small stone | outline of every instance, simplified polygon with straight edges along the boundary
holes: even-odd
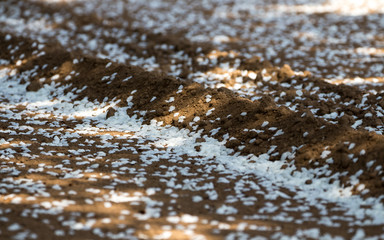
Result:
[[[206,142],[205,138],[196,138],[196,143],[199,143]]]
[[[42,84],[38,81],[33,81],[27,86],[26,90],[27,88],[27,91],[38,91],[41,87],[42,89]]]
[[[106,116],[106,120],[107,119],[114,116],[116,112],[116,110],[112,107],[110,107],[107,112]]]
[[[201,150],[201,146],[199,145],[197,146],[195,146],[194,149],[198,152],[202,151]]]

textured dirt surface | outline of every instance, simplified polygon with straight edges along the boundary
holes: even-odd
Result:
[[[299,4],[292,1],[288,4],[245,1],[201,4],[189,3],[187,16],[181,6],[185,1],[156,1],[139,3],[132,1],[6,1],[0,4],[0,67],[2,84],[0,114],[0,236],[5,239],[136,239],[247,239],[252,238],[347,239],[384,238],[384,170],[384,101],[382,44],[383,14],[379,9],[380,1],[374,1],[371,6],[358,6],[347,0],[347,10],[332,1]],[[253,11],[270,18],[252,17]]]

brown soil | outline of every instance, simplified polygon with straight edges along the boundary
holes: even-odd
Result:
[[[300,103],[299,111],[294,112],[285,107],[278,107],[271,97],[265,94],[260,100],[254,101],[238,96],[226,88],[215,89],[207,88],[192,81],[177,79],[158,72],[148,72],[138,67],[113,63],[110,67],[106,68],[109,61],[90,57],[76,56],[57,46],[44,48],[46,54],[41,57],[34,57],[18,69],[21,74],[35,66],[42,66],[48,62],[47,67],[32,79],[27,89],[34,92],[44,84],[50,84],[50,77],[59,74],[63,78],[72,71],[79,73],[70,80],[59,79],[65,84],[71,83],[73,87],[68,92],[88,86],[85,90],[79,93],[78,100],[86,97],[91,101],[96,100],[100,102],[107,99],[121,100],[119,107],[126,106],[126,99],[132,95],[133,107],[126,112],[130,115],[139,115],[149,123],[153,118],[166,124],[191,130],[199,130],[220,140],[227,134],[234,138],[225,145],[245,155],[251,154],[258,155],[268,152],[272,144],[277,146],[269,160],[274,161],[280,160],[283,153],[293,151],[295,155],[295,164],[299,171],[301,167],[308,168],[316,168],[316,166],[323,166],[328,158],[322,158],[321,154],[326,148],[333,153],[329,156],[334,159],[329,168],[334,172],[348,172],[348,176],[343,176],[339,179],[344,186],[349,186],[349,177],[362,168],[363,174],[358,178],[370,191],[365,196],[379,196],[384,190],[383,173],[373,170],[378,166],[384,166],[384,137],[362,130],[353,130],[350,126],[354,121],[353,116],[363,116],[368,111],[355,108],[347,108],[342,104],[334,103],[328,107],[329,103],[319,101],[318,97],[311,95]],[[320,88],[319,93],[337,93],[341,95],[340,103],[353,100],[357,103],[361,102],[364,92],[355,87],[329,84],[315,77],[290,77],[285,66],[277,74],[279,83],[295,81],[304,85],[311,83]],[[345,115],[338,119],[337,125],[315,117],[306,108],[309,104],[329,113],[336,111],[344,111]],[[363,122],[367,125],[372,126],[382,125],[382,119],[374,115]],[[381,99],[369,98],[369,105],[382,104]],[[276,92],[288,91],[286,101],[291,90],[275,87]],[[263,134],[243,129],[263,129]],[[19,51],[26,53],[30,46],[24,45]],[[114,75],[114,79],[102,80],[106,76]],[[353,154],[357,160],[352,161],[348,154]],[[279,129],[285,134],[274,136]],[[44,78],[48,79],[43,84],[37,79]],[[206,102],[206,95],[212,96],[210,102]],[[368,170],[367,163],[376,160]],[[355,143],[356,147],[348,149],[350,143]],[[219,128],[218,132],[212,136],[211,131]],[[170,97],[174,97],[174,102],[166,102]],[[179,122],[179,116],[185,116],[184,121]],[[261,127],[264,121],[270,122],[267,126]],[[78,59],[79,63],[73,65],[73,59]],[[210,109],[214,109],[210,115],[205,115]],[[28,41],[24,39],[23,41],[17,40],[16,44]],[[146,111],[145,115],[138,114],[139,111]],[[169,111],[171,105],[175,107],[173,111]],[[364,149],[366,154],[359,154]],[[199,116],[198,122],[193,120]],[[4,52],[2,58],[8,55]],[[247,116],[241,116],[244,111]],[[174,116],[177,111],[180,115]],[[108,114],[112,115],[113,109]],[[182,85],[182,91],[178,92]],[[245,146],[242,150],[239,146]],[[127,81],[123,80],[132,77]]]
[[[270,161],[287,161],[283,168],[294,166],[293,172],[319,168],[329,165],[330,172],[319,171],[317,178],[329,178],[330,182],[339,181],[341,187],[353,187],[353,193],[364,198],[381,198],[384,191],[384,137],[376,132],[383,129],[384,118],[377,113],[384,108],[382,85],[363,88],[356,86],[331,84],[307,71],[302,74],[296,74],[287,63],[280,67],[258,57],[235,56],[216,50],[212,44],[191,42],[180,32],[166,34],[154,33],[147,29],[132,26],[121,21],[103,21],[96,13],[83,16],[66,4],[52,5],[35,2],[22,4],[15,2],[8,5],[40,12],[50,17],[59,14],[70,16],[78,27],[73,36],[82,34],[81,26],[92,24],[104,29],[124,29],[128,35],[136,35],[135,42],[120,44],[126,54],[145,59],[153,57],[159,66],[151,72],[130,62],[120,63],[98,57],[97,50],[85,50],[74,41],[63,47],[54,37],[47,36],[47,42],[37,44],[33,37],[21,36],[9,31],[0,31],[0,59],[8,60],[9,64],[1,65],[0,69],[11,68],[16,70],[30,92],[36,92],[44,86],[56,83],[60,86],[69,85],[65,93],[77,93],[77,100],[87,99],[98,104],[112,100],[121,102],[107,110],[106,119],[114,116],[119,108],[128,106],[127,115],[143,118],[145,125],[156,119],[164,126],[168,125],[213,137],[221,141],[226,140],[225,146],[233,150],[232,155],[257,156],[268,154]],[[36,231],[39,239],[67,239],[68,235],[75,239],[98,239],[113,238],[105,232],[120,233],[119,224],[125,224],[125,229],[133,229],[132,238],[149,239],[162,232],[165,224],[172,229],[172,239],[193,239],[186,229],[190,228],[209,239],[221,239],[239,228],[239,219],[248,224],[243,233],[271,238],[278,232],[288,235],[296,235],[298,229],[319,228],[321,233],[352,238],[359,229],[346,221],[337,219],[337,226],[317,225],[323,214],[319,209],[307,209],[312,215],[311,220],[299,222],[302,212],[291,211],[286,217],[294,220],[286,222],[274,218],[274,212],[265,213],[265,219],[253,219],[249,216],[255,211],[262,209],[267,201],[281,211],[288,200],[280,196],[273,200],[265,199],[266,186],[257,192],[249,188],[241,196],[257,198],[260,205],[248,206],[239,200],[228,204],[239,211],[230,218],[216,213],[220,206],[227,204],[227,196],[239,194],[234,190],[238,182],[247,182],[248,176],[228,176],[214,169],[207,177],[207,170],[211,164],[216,167],[213,159],[204,166],[197,165],[199,157],[177,156],[179,161],[171,162],[172,158],[162,159],[149,166],[140,158],[148,149],[155,148],[150,140],[141,141],[128,137],[130,133],[102,133],[113,136],[111,142],[120,148],[127,147],[132,150],[113,152],[114,148],[101,149],[101,135],[82,135],[69,147],[44,147],[44,151],[68,154],[69,150],[86,148],[89,154],[94,157],[99,151],[112,151],[107,157],[98,158],[93,164],[99,164],[96,182],[88,181],[92,177],[90,172],[85,179],[63,179],[66,173],[54,170],[58,175],[48,175],[44,172],[31,174],[27,169],[38,169],[42,162],[51,167],[66,159],[57,155],[42,156],[40,146],[53,140],[38,133],[38,129],[59,131],[61,127],[68,130],[83,122],[83,119],[70,120],[64,119],[59,120],[60,127],[53,127],[57,119],[45,118],[46,126],[30,124],[24,119],[12,119],[14,123],[31,126],[36,129],[31,133],[20,130],[15,137],[5,132],[13,126],[5,116],[6,110],[1,108],[4,116],[0,116],[0,139],[11,139],[15,142],[31,142],[31,155],[41,155],[37,159],[30,159],[17,151],[12,159],[16,169],[21,172],[19,178],[41,180],[43,185],[49,188],[50,198],[58,200],[70,199],[76,202],[58,216],[42,212],[38,219],[27,211],[31,205],[44,202],[39,198],[27,203],[11,204],[11,200],[0,195],[0,215],[12,220],[0,228],[0,237],[6,239],[14,238],[14,233],[8,229],[13,221]],[[139,216],[145,215],[147,210],[143,204],[116,204],[111,208],[105,207],[102,201],[89,204],[84,203],[85,199],[95,199],[94,195],[85,189],[107,185],[117,192],[125,192],[133,195],[154,188],[158,189],[152,200],[162,203],[160,217],[139,222],[131,216],[122,219],[119,211],[126,209]],[[191,191],[184,189],[173,190],[178,197],[172,197],[164,191],[173,180],[176,184],[185,184],[186,178],[181,171],[176,173],[176,178],[160,177],[167,172],[161,166],[179,169],[186,168],[197,179],[204,179],[199,184],[213,184],[219,198],[212,200],[205,190]],[[214,88],[195,81],[195,73],[200,72],[222,73],[221,64],[238,65],[231,78],[217,81],[227,87]],[[73,220],[85,222],[90,213],[95,213],[103,235],[87,230],[75,232],[69,227],[65,227],[65,236],[58,236],[54,231],[62,228],[62,222]],[[166,218],[174,213],[197,215],[202,219],[193,226],[187,222],[180,224],[169,223]],[[254,90],[246,93],[231,90],[242,71],[255,72],[256,78],[242,77],[243,84],[249,84]],[[130,170],[120,172],[107,162],[118,161],[122,158],[128,158],[136,162]],[[67,169],[87,170],[76,163],[87,156],[68,155]],[[292,199],[291,208],[299,208],[304,204],[294,198],[295,192],[290,189],[278,189]],[[365,226],[365,233],[372,236],[382,234],[383,226]],[[141,187],[131,180],[141,174],[148,180]],[[119,42],[115,37],[101,36],[103,44]],[[329,203],[329,216],[338,216],[337,207]],[[103,174],[118,176],[120,182],[102,178]],[[367,190],[359,189],[357,184],[350,179],[357,175],[359,184],[364,184]],[[181,72],[176,76],[170,76],[172,66],[176,66]],[[58,29],[71,30],[64,22],[53,27]],[[15,194],[28,197],[28,189],[20,189]],[[11,110],[15,113],[22,112],[27,108],[21,105]],[[192,201],[191,194],[203,196],[199,203]],[[227,224],[218,232],[215,220]],[[181,50],[188,57],[183,59],[175,57]],[[111,223],[104,226],[101,221],[106,218],[112,219]],[[268,230],[253,230],[252,224]],[[0,172],[0,178],[6,179],[8,173]],[[220,56],[213,60],[208,56],[213,53]],[[231,180],[226,183],[217,180],[226,177]],[[60,185],[61,191],[50,189],[55,185]],[[158,48],[163,44],[174,47],[163,49]],[[86,32],[90,37],[96,37],[96,33]],[[15,149],[10,144],[3,149]],[[200,58],[209,62],[201,65]],[[233,49],[238,50],[242,47],[232,45]],[[340,229],[348,229],[348,232],[340,233]],[[326,118],[336,112],[335,118]],[[69,195],[71,190],[80,194]],[[146,45],[141,44],[144,35]],[[57,91],[53,97],[63,94]],[[305,184],[313,184],[310,179]],[[36,73],[31,76],[31,69]],[[129,21],[128,15],[124,20]]]

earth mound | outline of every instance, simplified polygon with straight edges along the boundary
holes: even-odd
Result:
[[[234,150],[234,154],[253,155],[267,157],[271,161],[287,161],[287,164],[295,166],[296,170],[319,168],[318,177],[331,177],[329,181],[339,181],[342,186],[353,186],[355,191],[359,192],[351,179],[356,178],[370,190],[364,192],[365,196],[379,196],[384,190],[383,174],[382,167],[384,163],[384,139],[382,135],[366,131],[362,126],[371,126],[376,127],[382,125],[382,118],[374,114],[366,115],[374,110],[352,107],[341,104],[346,101],[353,101],[358,105],[364,102],[370,106],[382,106],[382,96],[366,98],[365,92],[355,87],[340,85],[332,85],[312,76],[294,76],[288,65],[280,68],[268,66],[275,77],[268,81],[255,79],[281,90],[274,93],[279,96],[283,91],[287,92],[285,100],[299,99],[301,102],[296,111],[278,104],[282,99],[276,101],[268,94],[262,95],[257,101],[241,96],[225,88],[213,89],[193,81],[169,76],[161,72],[150,72],[136,66],[116,63],[110,61],[68,52],[58,45],[48,45],[38,51],[36,45],[13,36],[15,44],[19,44],[19,51],[26,55],[26,62],[20,66],[14,62],[15,68],[21,73],[35,70],[34,78],[25,80],[30,82],[26,90],[36,91],[44,84],[70,85],[66,91],[78,94],[78,99],[87,98],[92,101],[102,102],[109,100],[120,101],[117,107],[128,107],[127,114],[144,119],[148,123],[153,120],[181,128],[198,131],[226,142],[226,146]],[[338,113],[333,121],[315,117],[313,112],[307,109],[307,105],[313,105],[326,114]],[[319,101],[319,95],[334,94],[341,96],[331,105],[327,102]],[[309,85],[318,87],[318,95],[314,96],[307,90],[296,90],[296,85],[302,85],[303,89]],[[244,69],[263,68],[256,59],[243,64]],[[364,118],[359,129],[353,126],[360,117]],[[106,117],[113,116],[116,109],[110,108]],[[11,55],[5,51],[0,55],[4,60]],[[36,66],[44,66],[40,69],[31,69]],[[287,84],[293,86],[288,89],[284,88]],[[44,54],[35,55],[36,51]]]

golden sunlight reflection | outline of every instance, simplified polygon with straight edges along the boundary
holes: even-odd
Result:
[[[367,1],[361,0],[329,0],[325,1],[316,1],[312,4],[294,5],[279,5],[278,7],[281,11],[286,12],[299,12],[308,14],[321,13],[334,13],[349,16],[354,16],[372,14],[377,14],[384,13],[384,1],[380,0],[371,0]]]
[[[366,78],[356,77],[354,78],[336,79],[326,79],[327,82],[333,84],[340,85],[338,84],[357,85],[361,85],[380,84],[380,85],[384,84],[384,77],[370,77]]]

